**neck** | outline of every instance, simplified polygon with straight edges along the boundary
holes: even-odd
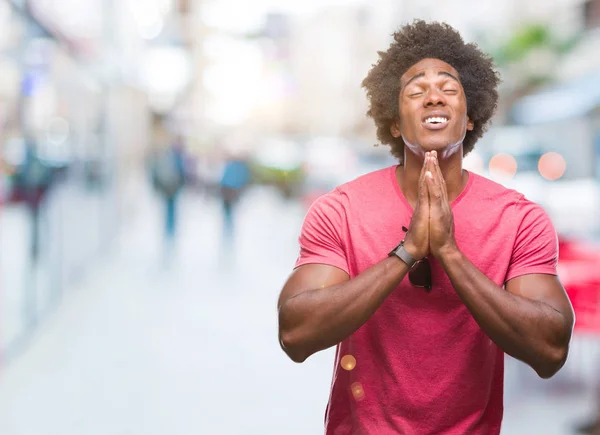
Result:
[[[414,210],[418,195],[418,185],[420,174],[422,169],[424,156],[418,155],[413,153],[405,146],[404,159],[403,165],[399,166],[396,174],[398,182],[403,193]],[[461,193],[465,186],[468,177],[462,168],[462,145],[460,149],[448,156],[443,156],[443,153],[438,152],[439,165],[446,184],[448,199],[450,203]]]

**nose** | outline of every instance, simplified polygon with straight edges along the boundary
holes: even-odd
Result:
[[[425,108],[426,107],[435,106],[439,105],[443,106],[446,104],[445,101],[444,95],[437,89],[430,89],[424,101]]]

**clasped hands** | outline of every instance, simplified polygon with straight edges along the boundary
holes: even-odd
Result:
[[[436,151],[426,152],[419,180],[417,203],[405,239],[404,247],[415,259],[420,259],[430,254],[439,259],[446,253],[456,249],[453,214],[448,199],[446,184],[440,169]]]

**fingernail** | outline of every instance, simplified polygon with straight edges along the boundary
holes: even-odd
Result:
[[[427,170],[426,175],[427,177],[432,178],[432,173],[428,171]]]

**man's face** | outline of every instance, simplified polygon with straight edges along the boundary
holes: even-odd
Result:
[[[452,66],[438,59],[424,59],[411,67],[401,78],[401,87],[399,97],[399,106],[400,120],[392,125],[391,133],[395,137],[402,137],[406,145],[412,152],[422,156],[426,151],[437,150],[442,156],[454,153],[459,150],[467,130],[473,130],[473,123],[467,118],[467,110],[466,97],[457,72]]]

